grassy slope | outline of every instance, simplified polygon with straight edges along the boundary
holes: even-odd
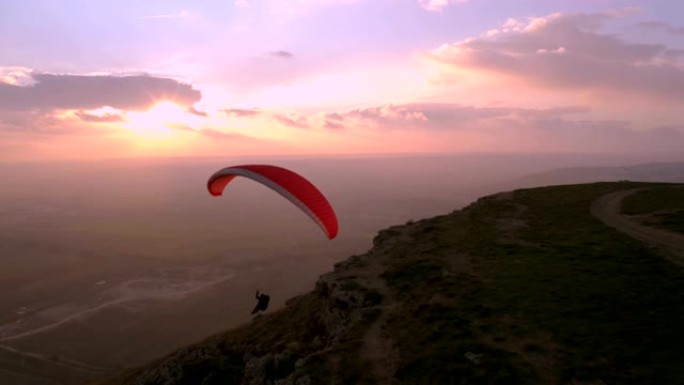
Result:
[[[273,380],[307,375],[312,383],[370,384],[378,382],[372,373],[374,364],[359,353],[373,322],[379,322],[395,353],[391,368],[398,384],[586,383],[644,384],[649,383],[684,383],[684,274],[645,246],[609,228],[589,215],[589,205],[597,196],[621,189],[647,185],[635,183],[603,183],[521,190],[513,194],[484,198],[462,211],[384,230],[376,238],[376,247],[364,256],[352,258],[339,269],[339,274],[380,260],[387,292],[381,295],[370,290],[352,274],[346,275],[348,289],[372,294],[370,302],[349,311],[360,314],[347,332],[335,339],[327,332],[319,314],[331,305],[319,291],[295,299],[290,306],[247,326],[210,339],[142,369],[134,371],[108,384],[130,383],[162,362],[166,371],[183,372],[178,383],[238,383],[244,374],[244,359],[269,354],[275,355],[264,378]],[[146,383],[162,383],[149,376]]]
[[[650,215],[643,224],[664,228],[668,230],[677,232],[684,233],[684,189],[680,186],[664,186],[642,191],[626,198],[623,203],[623,213],[630,215]]]
[[[405,350],[398,377],[408,384],[427,378],[436,383],[450,383],[456,379],[471,383],[488,383],[506,380],[528,383],[602,380],[611,383],[684,383],[684,330],[679,326],[684,320],[684,274],[630,238],[606,228],[589,214],[589,203],[598,195],[637,184],[595,184],[544,188],[518,191],[513,199],[488,199],[486,203],[466,209],[463,215],[452,215],[436,218],[423,226],[424,238],[429,238],[433,248],[394,264],[399,279],[388,280],[398,293],[410,298],[395,324],[395,336],[411,349]],[[473,266],[471,274],[445,275],[443,271],[458,252],[469,253]],[[427,305],[434,289],[452,299],[439,304]],[[465,357],[468,352],[482,354],[481,365],[472,366]],[[419,271],[415,266],[421,266],[419,275],[401,276],[401,272]],[[507,217],[520,221],[502,220]]]

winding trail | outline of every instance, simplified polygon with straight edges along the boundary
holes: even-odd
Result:
[[[624,198],[637,192],[649,188],[639,188],[635,189],[622,190],[604,195],[595,200],[591,206],[591,214],[605,224],[634,238],[657,248],[672,262],[683,268],[684,268],[684,235],[665,230],[644,226],[630,219],[626,216],[621,214],[621,203]]]
[[[233,278],[233,274],[229,276],[207,281],[207,282],[192,288],[178,292],[169,292],[168,294],[164,292],[147,294],[127,294],[120,298],[106,302],[100,304],[83,310],[46,325],[41,326],[27,331],[8,336],[0,337],[0,343],[16,340],[53,330],[73,321],[85,318],[104,309],[118,305],[143,300],[163,300],[184,298],[186,296],[200,291]],[[126,281],[125,284],[129,284],[139,282],[139,280]]]
[[[112,370],[111,368],[90,365],[82,362],[63,357],[55,358],[51,356],[43,354],[21,351],[9,346],[0,344],[0,349],[13,354],[45,362],[50,364],[67,367],[76,370],[89,373],[105,373]]]
[[[233,278],[233,273],[204,281],[199,284],[180,290],[154,290],[147,292],[134,289],[136,284],[149,282],[145,279],[137,279],[126,281],[112,289],[119,293],[120,297],[82,310],[45,325],[12,335],[0,337],[0,352],[21,357],[25,360],[35,360],[49,365],[53,368],[67,368],[87,376],[98,376],[116,369],[112,368],[93,365],[63,356],[56,357],[52,355],[21,350],[7,344],[13,341],[52,331],[72,322],[82,320],[107,308],[143,300],[177,300]]]
[[[52,323],[23,332],[0,338],[0,343],[20,339],[41,333],[52,330],[71,322],[85,317],[106,308],[122,303],[127,302],[127,300],[116,300],[104,303],[84,310],[61,319]]]

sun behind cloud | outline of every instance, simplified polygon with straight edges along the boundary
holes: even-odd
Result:
[[[162,101],[157,103],[148,110],[139,112],[128,112],[125,116],[125,121],[121,125],[140,137],[149,138],[155,138],[168,137],[181,130],[185,131],[198,129],[202,122],[203,117],[197,114],[191,113],[185,108],[175,103],[168,101]]]

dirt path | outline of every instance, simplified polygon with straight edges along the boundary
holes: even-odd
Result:
[[[644,189],[645,188],[638,188],[614,192],[600,197],[593,202],[591,206],[591,214],[607,225],[643,242],[658,248],[666,257],[674,263],[684,268],[684,235],[656,228],[644,226],[630,219],[626,216],[621,214],[621,204],[623,199],[628,196]]]

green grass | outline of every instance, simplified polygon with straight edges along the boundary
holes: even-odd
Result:
[[[677,232],[684,233],[684,188],[681,186],[661,186],[641,191],[625,198],[622,207],[622,213],[629,215],[641,215],[648,214],[649,218],[643,223],[653,226],[660,227]]]
[[[534,383],[535,376],[531,367],[514,354],[485,342],[481,329],[480,321],[490,316],[491,310],[481,302],[483,286],[481,280],[471,274],[452,269],[451,259],[464,258],[453,254],[460,249],[471,250],[479,245],[485,246],[487,231],[479,231],[470,235],[467,226],[477,223],[460,216],[443,216],[418,223],[412,235],[416,243],[400,245],[394,253],[403,256],[393,261],[383,276],[401,302],[388,324],[389,332],[399,349],[400,357],[396,377],[403,384],[445,384]],[[482,354],[482,361],[476,364],[468,360],[468,354]]]
[[[544,245],[545,249],[519,248],[514,259],[490,255],[483,266],[486,273],[497,278],[498,283],[490,298],[504,307],[506,299],[534,325],[552,333],[556,341],[564,346],[562,373],[564,379],[576,378],[583,380],[601,379],[610,383],[684,383],[684,374],[680,369],[684,363],[684,329],[678,327],[684,320],[684,276],[680,270],[639,243],[626,236],[607,229],[588,214],[587,207],[596,196],[615,188],[611,183],[521,191],[518,196],[520,202],[529,207],[523,217],[531,226],[521,234],[527,242]]]
[[[550,378],[563,383],[577,381],[629,384],[658,383],[684,383],[684,276],[680,270],[635,240],[609,229],[591,216],[588,209],[592,200],[603,194],[640,185],[623,183],[554,187],[518,191],[515,200],[485,200],[462,215],[438,217],[423,224],[416,237],[438,246],[430,253],[405,252],[412,257],[395,261],[386,274],[387,281],[399,296],[408,299],[392,324],[394,334],[402,345],[402,361],[398,375],[402,383],[547,383]],[[475,269],[469,274],[449,275],[439,274],[455,251],[470,253]],[[500,237],[496,221],[503,217],[522,219],[528,224],[515,232],[516,243]],[[466,351],[483,354],[482,362],[476,366],[463,358]],[[425,304],[436,292],[451,300],[438,306]],[[540,364],[539,356],[554,356],[552,364]]]

